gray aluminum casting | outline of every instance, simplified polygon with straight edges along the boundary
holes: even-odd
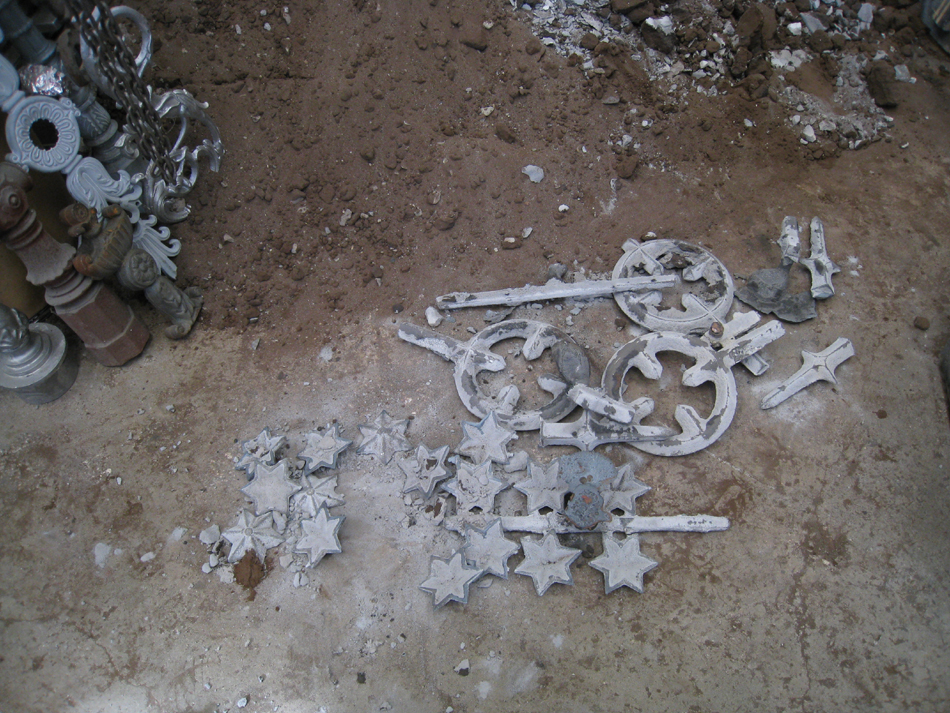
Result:
[[[457,453],[471,458],[474,462],[479,463],[486,459],[502,465],[507,464],[512,457],[506,448],[509,442],[518,438],[514,431],[500,424],[493,410],[478,423],[462,422],[463,438],[457,449]]]
[[[623,244],[624,253],[613,270],[613,280],[645,275],[657,277],[675,274],[679,276],[678,284],[681,309],[676,306],[663,306],[663,298],[674,296],[675,290],[660,291],[656,290],[643,293],[623,293],[615,295],[615,299],[622,310],[635,322],[653,331],[703,332],[714,322],[723,320],[732,305],[734,289],[731,275],[722,263],[705,249],[682,241],[672,240],[655,240],[643,243],[630,239]]]
[[[300,512],[311,518],[315,517],[321,506],[332,507],[345,503],[343,497],[337,490],[338,482],[338,476],[321,477],[306,475],[301,478],[301,490],[291,496],[291,506],[296,512]]]
[[[626,586],[640,593],[643,592],[643,575],[658,566],[658,562],[644,556],[640,551],[640,544],[638,535],[631,535],[621,542],[616,539],[613,534],[603,533],[603,553],[588,563],[591,567],[603,573],[605,582],[605,593],[609,594],[622,586]]]
[[[715,401],[709,416],[703,417],[691,406],[679,404],[674,411],[674,418],[681,428],[681,432],[661,440],[633,442],[634,447],[654,455],[677,456],[691,454],[709,446],[723,434],[731,423],[737,407],[737,386],[728,361],[719,355],[698,337],[672,332],[662,332],[643,335],[621,347],[606,365],[601,385],[609,397],[623,401],[627,373],[635,367],[645,378],[658,381],[664,369],[657,356],[663,352],[675,352],[692,358],[696,362],[683,373],[682,382],[685,386],[697,387],[710,382],[715,388]]]
[[[301,485],[290,479],[292,472],[292,467],[287,459],[282,459],[274,465],[267,465],[259,461],[254,469],[253,479],[240,490],[254,503],[254,510],[257,515],[262,515],[270,510],[286,515],[290,509],[290,498],[301,489]]]
[[[301,536],[297,541],[293,552],[306,554],[308,558],[307,567],[313,567],[319,563],[325,555],[341,553],[342,549],[339,541],[338,532],[345,518],[344,516],[330,517],[327,505],[322,505],[314,518],[301,520]]]
[[[572,563],[581,555],[582,551],[578,549],[563,547],[555,534],[549,532],[539,541],[529,537],[522,538],[521,542],[525,557],[514,573],[531,577],[538,596],[543,596],[550,586],[556,583],[574,585],[573,575],[570,568]]]
[[[460,459],[457,465],[455,478],[442,484],[442,489],[455,497],[456,503],[456,512],[461,513],[467,513],[477,508],[483,513],[489,513],[493,511],[496,496],[508,487],[508,484],[494,477],[491,460],[485,460],[476,465]]]
[[[450,476],[450,472],[444,465],[449,452],[449,446],[443,446],[434,450],[430,450],[424,445],[420,445],[412,456],[408,458],[397,458],[397,464],[406,477],[403,493],[417,492],[427,499],[432,496],[441,482]]]
[[[178,133],[175,143],[170,150],[169,156],[175,167],[175,184],[170,184],[162,177],[157,162],[151,162],[143,174],[136,175],[136,180],[144,183],[143,200],[148,212],[152,213],[163,223],[177,223],[187,218],[192,209],[182,200],[193,188],[198,178],[201,160],[206,158],[210,171],[217,172],[224,154],[224,147],[217,127],[206,111],[208,104],[197,100],[185,89],[174,89],[155,96],[153,100],[154,108],[161,119],[179,122]],[[202,125],[211,137],[193,149],[185,144],[192,122]]]
[[[735,345],[739,336],[746,333],[756,324],[760,321],[761,317],[757,312],[735,312],[728,321],[714,323],[702,337],[705,342],[716,349],[729,348]],[[753,353],[741,360],[742,365],[755,376],[759,376],[769,369],[770,364],[758,353]]]
[[[799,225],[796,217],[792,216],[786,216],[783,220],[781,235],[779,241],[779,246],[782,253],[782,266],[788,266],[799,262],[801,255],[801,245]]]
[[[817,317],[815,299],[807,292],[792,294],[787,293],[790,265],[784,264],[777,268],[767,268],[756,271],[749,276],[744,287],[736,291],[735,297],[762,313],[773,314],[780,319],[794,323],[799,323]]]
[[[286,436],[272,436],[269,429],[265,427],[259,434],[252,439],[242,442],[241,447],[241,456],[235,462],[235,470],[245,470],[248,480],[253,478],[255,469],[258,463],[263,463],[267,465],[274,465],[277,461],[280,450],[287,444]]]
[[[834,295],[832,276],[841,270],[828,256],[823,223],[818,217],[813,218],[810,225],[810,257],[801,258],[801,240],[798,222],[794,216],[786,216],[783,221],[779,246],[783,255],[779,267],[759,270],[750,275],[745,286],[736,292],[737,298],[761,312],[774,314],[782,320],[796,323],[817,317],[815,300],[826,299]],[[811,274],[811,290],[806,293],[788,294],[787,289],[790,270],[795,263],[802,265]]]
[[[652,399],[645,397],[640,398],[629,404],[607,397],[603,390],[583,385],[575,385],[569,392],[570,398],[578,405],[585,409],[607,417],[611,420],[624,425],[637,424],[654,410],[655,404]]]
[[[770,366],[757,354],[761,349],[785,335],[785,328],[780,322],[773,320],[760,327],[752,329],[762,318],[757,312],[737,313],[728,322],[716,324],[702,336],[703,341],[714,349],[728,368],[740,362],[756,376],[761,375]]]
[[[323,432],[318,431],[305,434],[306,447],[296,456],[305,463],[303,474],[308,475],[322,468],[337,469],[339,455],[351,445],[352,441],[341,438],[338,424],[329,425]]]
[[[834,288],[832,284],[832,276],[841,271],[840,267],[831,260],[827,252],[823,222],[817,217],[813,217],[810,226],[810,257],[798,260],[811,273],[811,296],[816,299],[827,299],[834,295]]]
[[[614,513],[619,510],[623,517],[632,517],[636,515],[636,499],[648,492],[651,488],[634,476],[634,466],[629,462],[618,468],[616,477],[609,483],[608,487],[600,489],[604,499],[604,508],[606,512]]]
[[[434,607],[438,609],[450,601],[457,601],[464,605],[468,602],[470,585],[484,574],[485,570],[467,565],[461,549],[446,559],[431,557],[429,577],[420,585],[420,589],[432,594]]]
[[[78,357],[68,346],[62,331],[53,325],[42,323],[30,325],[25,315],[18,310],[0,304],[0,387],[13,391],[21,400],[31,404],[42,404],[56,400],[68,391],[74,382],[78,371]]]
[[[372,426],[365,424],[358,425],[363,439],[356,453],[363,455],[371,455],[377,457],[382,463],[387,464],[391,461],[395,453],[408,451],[412,449],[405,435],[409,420],[394,420],[384,409]]]
[[[405,341],[427,349],[455,364],[454,375],[459,396],[466,408],[479,418],[484,418],[493,410],[504,425],[517,431],[539,429],[542,421],[558,421],[575,408],[567,393],[568,389],[576,383],[588,384],[590,379],[590,364],[583,350],[569,335],[550,325],[540,322],[519,319],[506,321],[486,327],[467,342],[461,342],[428,329],[407,323],[399,325],[398,336]],[[508,339],[524,339],[521,354],[529,362],[537,359],[550,348],[559,372],[558,376],[542,375],[538,380],[539,387],[553,395],[553,399],[538,409],[516,409],[521,394],[515,385],[507,386],[493,396],[485,393],[480,383],[479,375],[487,371],[500,373],[506,366],[505,358],[491,351],[492,345]]]
[[[477,568],[484,572],[508,580],[508,559],[519,552],[520,546],[505,537],[503,527],[500,519],[495,519],[486,527],[481,529],[470,526],[464,528],[465,543],[462,549],[465,558]]]
[[[637,443],[647,441],[659,441],[674,435],[674,430],[660,426],[643,426],[639,424],[624,425],[613,421],[609,418],[597,417],[590,411],[584,410],[576,421],[564,422],[543,422],[541,429],[541,445],[546,446],[571,446],[586,451],[591,451],[600,445],[611,443]],[[633,406],[639,402],[652,400],[639,399],[628,406]]]
[[[837,385],[835,369],[846,360],[854,356],[855,352],[852,342],[845,338],[839,338],[826,349],[817,353],[802,350],[803,365],[799,370],[766,396],[761,403],[761,409],[770,409],[780,404],[808,386],[819,381],[827,381]]]
[[[260,516],[256,516],[248,510],[243,509],[235,525],[221,533],[222,537],[230,543],[230,549],[227,560],[231,564],[238,562],[248,551],[254,551],[259,560],[263,561],[267,550],[278,546],[285,541],[275,529],[272,514],[268,512]]]
[[[112,15],[116,18],[127,18],[137,28],[140,37],[138,54],[135,58],[135,70],[140,78],[151,61],[152,51],[152,36],[148,22],[145,17],[135,10],[127,6],[115,6],[110,9]],[[100,68],[100,63],[97,55],[99,48],[90,47],[82,37],[80,43],[80,54],[83,62],[82,67],[83,71],[102,93],[114,100],[118,98],[110,81],[105,77]],[[98,18],[98,11],[94,11],[94,16]]]
[[[730,523],[729,518],[706,515],[644,516],[616,516],[590,529],[581,529],[566,519],[563,514],[555,512],[544,514],[537,513],[521,516],[501,516],[502,526],[506,532],[514,532],[572,534],[591,532],[615,532],[629,535],[646,532],[661,532],[706,533],[729,530]],[[460,532],[466,525],[485,526],[487,517],[467,513],[445,518],[445,525],[449,530]]]
[[[528,468],[528,479],[513,484],[514,488],[525,495],[527,499],[527,511],[532,514],[546,507],[554,511],[562,512],[564,508],[564,499],[567,493],[568,485],[560,476],[560,461],[556,459],[546,466],[529,459]]]
[[[672,287],[677,283],[676,277],[671,275],[665,276],[660,275],[622,279],[584,281],[572,283],[566,283],[553,279],[542,286],[530,286],[474,293],[456,292],[436,297],[436,306],[441,309],[458,309],[472,307],[495,306],[505,306],[512,307],[528,303],[567,298],[571,297],[585,299],[612,295],[625,292],[640,292],[650,290],[660,290]]]

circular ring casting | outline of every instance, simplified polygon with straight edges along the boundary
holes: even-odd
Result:
[[[631,240],[624,244],[625,251],[613,270],[613,280],[648,275],[656,276],[679,273],[682,285],[693,283],[699,290],[686,292],[681,297],[682,309],[675,308],[661,309],[662,291],[616,293],[615,299],[621,309],[635,322],[653,331],[704,332],[715,322],[724,320],[733,303],[734,287],[731,275],[722,263],[707,250],[683,241],[662,239],[641,243]]]
[[[455,377],[458,393],[466,408],[476,416],[483,418],[495,410],[498,419],[508,427],[520,431],[540,429],[542,421],[558,421],[571,412],[576,405],[568,396],[569,387],[577,383],[588,384],[590,376],[589,361],[580,346],[566,333],[549,324],[531,320],[507,320],[490,326],[478,333],[472,340],[468,351],[456,366]],[[573,373],[565,374],[565,360],[558,359],[562,379],[566,387],[549,402],[540,408],[531,410],[516,410],[509,414],[498,411],[498,398],[485,394],[478,382],[478,374],[487,370],[484,361],[478,358],[479,351],[487,351],[496,343],[513,338],[526,340],[521,352],[528,361],[536,359],[547,349],[554,348],[560,343],[570,347],[573,361],[568,370]]]
[[[709,415],[703,419],[692,406],[680,404],[675,408],[674,417],[683,432],[662,440],[630,443],[636,448],[657,456],[675,456],[691,454],[707,447],[719,438],[731,424],[737,407],[737,386],[732,372],[709,346],[696,337],[674,332],[654,332],[637,338],[620,348],[608,363],[603,374],[602,387],[611,398],[622,400],[626,374],[634,367],[650,380],[660,380],[663,368],[657,356],[660,352],[674,352],[693,358],[696,363],[683,373],[682,384],[695,388],[705,383],[712,383],[715,387],[715,402]]]

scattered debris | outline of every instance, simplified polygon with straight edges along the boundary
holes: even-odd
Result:
[[[521,172],[528,176],[529,180],[534,183],[538,183],[542,181],[545,175],[543,169],[534,165],[526,165]]]

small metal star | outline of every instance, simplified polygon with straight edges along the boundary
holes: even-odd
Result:
[[[253,479],[240,490],[254,503],[256,514],[261,515],[271,510],[286,514],[289,510],[289,501],[291,496],[300,490],[301,486],[290,479],[291,466],[286,459],[282,459],[276,464],[271,466],[261,462],[257,465]]]
[[[406,476],[406,483],[403,493],[419,492],[426,498],[431,497],[440,482],[448,478],[450,474],[444,464],[449,451],[449,446],[443,446],[434,450],[430,450],[424,445],[420,445],[413,456],[409,458],[397,458],[397,464]]]
[[[462,550],[467,560],[473,562],[475,566],[487,573],[508,580],[508,559],[519,551],[519,545],[504,537],[504,533],[500,517],[483,529],[478,529],[470,525],[466,525],[464,535],[466,540]]]
[[[521,564],[515,569],[515,573],[531,577],[538,595],[543,596],[550,586],[555,583],[573,585],[573,576],[569,567],[581,554],[581,550],[561,546],[556,534],[548,532],[540,542],[527,537],[521,539],[525,557]]]
[[[604,501],[603,509],[609,513],[617,509],[622,510],[626,516],[636,516],[636,499],[650,490],[651,488],[633,476],[634,469],[632,465],[628,463],[619,468],[617,477],[612,480],[609,485],[601,490]]]
[[[235,470],[245,470],[249,480],[253,477],[255,468],[258,463],[263,463],[267,465],[275,465],[277,458],[277,452],[288,442],[285,436],[272,436],[268,428],[264,428],[257,436],[242,443],[242,454],[235,464]]]
[[[515,432],[499,424],[493,410],[478,423],[466,422],[462,423],[464,435],[463,439],[457,450],[460,454],[471,457],[476,463],[488,459],[496,463],[503,464],[507,463],[512,458],[506,447],[510,441],[518,438]]]
[[[559,476],[560,465],[558,460],[554,460],[546,467],[531,460],[528,464],[529,479],[515,484],[513,487],[527,496],[527,509],[529,513],[538,512],[541,508],[548,507],[557,512],[563,511],[564,498],[567,491],[567,485]]]
[[[466,605],[468,601],[470,585],[484,574],[485,570],[468,566],[465,561],[461,551],[456,551],[449,559],[442,559],[433,556],[430,561],[430,571],[429,578],[420,585],[420,589],[432,594],[434,607],[439,608],[450,601],[456,601]]]
[[[338,476],[318,477],[310,475],[302,478],[301,483],[303,487],[298,493],[294,494],[291,501],[293,506],[310,517],[315,517],[322,504],[331,507],[343,504],[344,500],[341,494],[337,492]]]
[[[606,595],[623,585],[643,593],[643,575],[657,566],[658,562],[641,555],[638,535],[630,535],[621,543],[608,533],[603,533],[603,540],[604,552],[598,557],[590,561],[589,565],[604,574]]]
[[[304,474],[308,475],[322,468],[336,469],[338,457],[353,441],[340,438],[339,426],[335,424],[324,431],[305,434],[306,446],[297,456],[305,462]]]
[[[237,563],[249,549],[255,552],[260,560],[263,561],[266,551],[285,542],[274,529],[273,520],[270,513],[257,517],[248,510],[243,509],[236,524],[231,528],[222,532],[222,537],[230,543],[231,547],[227,560],[231,563]]]
[[[408,426],[408,420],[395,420],[384,410],[374,422],[374,426],[364,425],[358,425],[363,438],[357,452],[362,455],[374,455],[387,465],[391,461],[395,453],[408,451],[412,448],[404,435]]]
[[[482,512],[487,513],[493,511],[495,496],[509,486],[504,482],[493,477],[491,460],[485,460],[476,465],[460,460],[457,467],[456,477],[442,485],[442,488],[454,496],[456,500],[456,504],[458,512],[470,512],[474,508],[479,508]]]
[[[314,518],[301,520],[301,526],[303,535],[297,542],[294,552],[309,554],[308,566],[313,567],[327,554],[336,554],[342,551],[337,533],[345,517],[330,517],[327,507],[322,505]]]

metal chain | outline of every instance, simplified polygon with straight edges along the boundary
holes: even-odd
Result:
[[[136,70],[135,60],[130,50],[121,37],[118,24],[104,0],[64,0],[79,23],[79,30],[84,41],[97,55],[98,69],[111,85],[116,96],[126,113],[127,123],[125,130],[137,144],[143,156],[147,159],[167,185],[172,186],[176,184],[175,162],[170,158],[171,148],[167,137],[162,129],[160,117],[150,101],[149,89]]]

